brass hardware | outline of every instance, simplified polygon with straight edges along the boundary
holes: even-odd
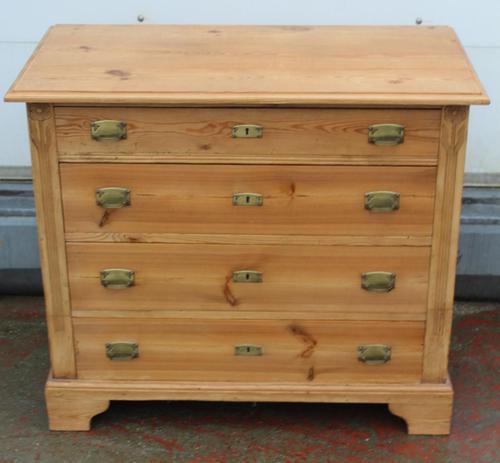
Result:
[[[133,342],[109,342],[105,344],[107,357],[112,360],[130,360],[139,357],[139,347],[137,343]]]
[[[263,199],[264,199],[262,195],[257,193],[234,193],[232,203],[236,206],[263,206]]]
[[[233,282],[238,283],[260,283],[264,280],[261,272],[252,270],[242,270],[240,271],[234,271],[232,277]]]
[[[262,346],[249,344],[241,344],[243,345],[238,345],[234,346],[234,355],[237,356],[259,356],[263,355],[263,350]]]
[[[369,126],[368,131],[368,142],[378,145],[396,145],[400,144],[404,142],[404,133],[405,129],[404,126],[397,124],[378,124]]]
[[[364,201],[365,209],[369,210],[373,212],[387,212],[391,211],[398,210],[400,206],[400,193],[396,192],[388,191],[374,191],[365,193],[364,197]]]
[[[362,283],[362,288],[368,291],[375,292],[388,292],[395,288],[396,273],[379,271],[377,272],[368,272],[362,273],[361,279]]]
[[[237,125],[233,126],[232,131],[232,138],[263,138],[263,127],[258,125],[248,124],[243,124],[241,125]]]
[[[361,345],[357,347],[358,355],[358,360],[363,362],[369,365],[374,365],[383,364],[387,362],[391,359],[391,355],[392,351],[391,346],[383,344],[369,344],[367,345]]]
[[[91,134],[92,138],[99,141],[102,140],[119,140],[127,138],[127,126],[126,122],[115,120],[99,120],[91,123]]]
[[[130,190],[126,188],[120,187],[107,187],[105,188],[100,188],[96,190],[96,201],[97,205],[103,208],[110,209],[116,208],[120,208],[131,205]]]
[[[135,272],[129,269],[109,268],[110,269],[105,269],[100,272],[100,279],[102,286],[112,289],[121,289],[129,287],[134,285],[135,277]]]

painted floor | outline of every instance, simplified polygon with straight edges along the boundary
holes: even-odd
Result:
[[[34,297],[0,297],[0,462],[70,462],[115,463],[177,462],[204,463],[344,462],[348,463],[427,462],[500,463],[500,387],[499,374],[500,304],[457,304],[454,325],[450,370],[456,394],[452,436],[447,437],[407,436],[404,422],[389,413],[385,405],[261,404],[167,402],[113,402],[109,411],[94,418],[92,431],[72,433],[48,432],[43,397],[43,386],[48,368],[48,358],[42,299]]]

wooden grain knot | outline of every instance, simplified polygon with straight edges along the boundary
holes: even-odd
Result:
[[[235,306],[238,305],[238,301],[236,297],[232,294],[230,287],[230,283],[232,280],[232,276],[230,276],[226,278],[226,279],[223,290],[223,293],[226,300],[231,306]]]
[[[317,342],[312,335],[307,332],[304,328],[296,324],[290,324],[289,329],[293,335],[298,337],[305,345],[306,343],[306,348],[300,353],[300,357],[307,358],[311,357],[317,344]]]

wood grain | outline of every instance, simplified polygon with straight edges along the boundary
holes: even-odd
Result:
[[[57,158],[54,124],[53,108],[49,105],[42,105],[34,104],[27,107],[31,146],[32,169],[41,266],[42,270],[47,324],[49,335],[50,357],[54,376],[60,378],[73,378],[76,374],[73,346],[73,337],[64,238],[64,228],[62,214],[61,191]]]
[[[240,321],[199,319],[190,321],[170,319],[161,322],[147,319],[91,319],[79,318],[74,320],[77,349],[78,377],[82,379],[115,379],[195,381],[305,382],[317,384],[354,382],[363,383],[415,383],[420,381],[424,327],[423,322],[354,322],[342,321],[332,322],[308,320],[266,320]],[[366,343],[388,344],[392,346],[391,361],[381,365],[368,365],[357,360],[357,346]],[[113,361],[105,356],[105,342],[131,341],[139,343],[139,357],[133,360]],[[234,356],[234,345],[251,344],[263,346],[263,356]]]
[[[316,320],[378,321],[388,321],[426,321],[426,312],[404,311],[391,312],[379,310],[362,311],[351,311],[349,307],[344,310],[331,310],[320,312],[298,312],[293,307],[289,310],[272,311],[238,310],[224,308],[220,310],[200,310],[156,309],[144,309],[132,311],[126,309],[72,309],[73,318],[128,318],[139,315],[144,318],[160,320],[160,319],[173,318],[189,320],[196,319],[204,319],[253,320],[258,319],[272,320],[293,319],[297,320],[310,319],[313,314]]]
[[[440,409],[443,413],[442,418],[448,417],[453,394],[450,382],[439,384],[426,383],[418,384],[351,384],[347,385],[335,384],[287,383],[261,383],[213,382],[147,381],[65,380],[49,378],[46,387],[46,394],[51,394],[72,403],[72,410],[78,409],[78,403],[83,402],[83,412],[70,414],[63,408],[66,413],[62,416],[56,413],[61,409],[55,408],[57,423],[63,430],[89,430],[91,416],[84,422],[81,418],[84,413],[88,414],[90,401],[95,402],[113,400],[127,401],[140,400],[181,400],[271,402],[390,403],[390,408],[409,422],[409,432],[415,434],[442,434],[445,426],[449,429],[449,425],[437,415]],[[54,408],[48,407],[51,426],[54,421],[50,416]],[[414,404],[418,406],[405,408],[404,404]],[[54,431],[60,428],[51,427]],[[98,408],[95,413],[102,412]]]
[[[342,245],[375,247],[380,246],[414,246],[429,247],[432,242],[432,236],[372,235],[281,235],[213,234],[145,233],[76,232],[67,232],[65,236],[67,242],[121,243],[158,243],[181,244],[233,244],[246,245],[253,244],[276,245],[320,245],[331,246]]]
[[[89,394],[84,396],[80,395],[77,397],[70,392],[57,388],[45,387],[45,398],[49,422],[49,429],[53,431],[89,431],[92,417],[98,414],[105,412],[109,407],[110,400],[96,398]]]
[[[432,251],[427,319],[423,378],[427,382],[442,382],[446,381],[453,307],[454,291],[458,244],[464,165],[467,135],[468,107],[450,107],[444,109],[443,114],[437,183]]]
[[[401,105],[486,104],[488,100],[453,30],[446,27],[380,27],[282,26],[156,26],[63,25],[51,28],[41,46],[6,96],[7,101],[19,101],[88,104],[286,105],[315,104]]]
[[[426,308],[430,248],[419,247],[375,247],[324,246],[206,245],[130,244],[111,244],[69,243],[67,247],[72,306],[74,310],[117,310],[140,314],[143,310],[212,311],[257,311],[275,312],[290,311],[309,313],[363,313],[368,320],[375,313],[391,318],[401,312],[421,317]],[[396,288],[388,293],[375,293],[361,289],[361,273],[367,271],[387,271],[396,273]],[[135,271],[135,286],[120,290],[106,288],[100,285],[99,271],[106,268],[127,268]],[[231,281],[232,272],[239,270],[255,270],[263,273],[263,283],[235,283]]]
[[[453,397],[451,393],[450,395],[441,399],[435,398],[431,404],[418,402],[394,403],[389,403],[389,410],[394,414],[402,418],[407,422],[408,428],[408,434],[446,435],[450,434],[452,413]]]
[[[144,153],[138,152],[125,155],[111,155],[104,153],[64,154],[60,156],[60,161],[67,163],[88,163],[153,164],[228,164],[251,165],[319,165],[386,166],[437,166],[437,156],[433,154],[416,156],[411,153],[398,155],[397,157],[380,154],[359,155],[335,154],[318,155],[314,154],[284,154],[277,156],[269,156],[269,154],[256,153],[251,155],[244,155],[236,153],[224,154],[209,154],[201,153],[180,156],[174,153]]]
[[[74,160],[87,161],[88,155],[93,159],[97,156],[113,161],[127,161],[130,156],[137,161],[155,154],[162,161],[166,155],[178,162],[192,162],[193,157],[200,162],[219,162],[224,158],[228,163],[245,161],[255,155],[264,162],[285,159],[290,161],[298,155],[297,164],[311,156],[335,163],[349,155],[355,163],[358,156],[365,158],[374,157],[372,162],[399,163],[436,162],[438,149],[441,111],[433,109],[400,110],[394,109],[270,109],[136,108],[56,107],[56,128],[61,161]],[[385,146],[368,143],[368,128],[371,124],[394,123],[405,126],[405,138],[402,144],[394,146]],[[117,141],[97,141],[90,137],[90,125],[94,120],[124,120],[127,124],[127,138]],[[263,137],[242,139],[232,138],[232,127],[238,124],[255,124],[263,126]]]
[[[61,166],[65,226],[66,232],[115,233],[166,233],[271,235],[321,235],[428,236],[432,233],[433,208],[436,170],[430,167],[338,167],[290,166],[130,165],[65,164]],[[119,186],[131,189],[131,206],[107,211],[96,205],[95,196],[96,188]],[[364,192],[386,190],[400,192],[400,210],[378,213],[364,209]],[[233,192],[252,192],[264,195],[264,204],[260,207],[233,206],[232,201]]]

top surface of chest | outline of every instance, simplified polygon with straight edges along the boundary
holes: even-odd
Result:
[[[6,96],[6,101],[19,101],[56,103],[155,105],[412,105],[463,105],[488,103],[488,99],[467,59],[453,30],[445,27],[223,26],[112,26],[64,25],[51,28]]]

